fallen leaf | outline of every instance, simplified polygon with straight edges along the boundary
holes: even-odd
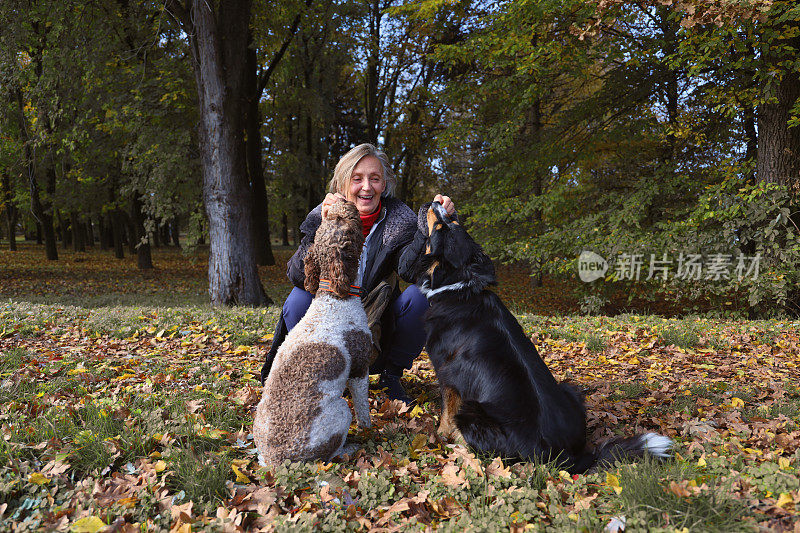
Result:
[[[85,517],[78,520],[73,523],[70,529],[71,533],[97,533],[108,526],[97,516],[88,516],[90,517]]]
[[[29,476],[28,481],[40,486],[48,483],[52,480],[38,472],[34,472]]]
[[[620,494],[622,490],[618,477],[610,472],[606,472],[606,485],[611,487],[615,493]]]
[[[462,470],[454,463],[447,463],[442,470],[441,476],[444,483],[449,486],[462,486],[466,484],[466,478]]]
[[[786,493],[780,493],[776,506],[787,510],[794,505],[794,499],[790,494]]]
[[[244,474],[241,471],[235,464],[231,464],[231,468],[236,475],[236,482],[239,483],[250,483],[250,479]]]
[[[486,476],[496,476],[504,478],[511,478],[511,472],[509,468],[505,466],[500,458],[496,457],[486,468]]]

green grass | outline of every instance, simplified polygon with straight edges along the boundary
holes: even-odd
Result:
[[[642,382],[623,382],[616,385],[616,389],[614,395],[615,398],[620,399],[626,399],[637,398],[648,394],[650,389]]]
[[[606,348],[606,343],[605,339],[601,336],[593,334],[588,334],[584,336],[584,340],[586,347],[588,351],[594,353],[598,353],[603,352]]]
[[[619,515],[626,517],[626,530],[668,528],[673,531],[680,531],[687,527],[689,531],[698,530],[723,533],[739,531],[754,531],[753,525],[742,520],[747,513],[747,506],[730,495],[729,484],[715,477],[704,479],[697,483],[698,473],[686,463],[674,462],[664,462],[648,459],[641,462],[621,466],[619,478],[621,487]],[[694,481],[701,487],[696,491],[686,487],[687,493],[682,493],[684,482]],[[674,488],[670,487],[671,482],[678,485]]]
[[[551,338],[555,340],[564,340],[570,342],[577,342],[579,339],[579,335],[565,328],[552,328],[544,332]]]
[[[694,327],[685,322],[677,326],[669,326],[661,332],[660,337],[665,345],[674,345],[683,348],[694,348],[700,344],[699,333]]]
[[[30,353],[27,349],[21,348],[12,348],[8,350],[0,353],[0,373],[4,374],[16,371],[24,365],[30,357]]]
[[[201,504],[205,503],[214,504],[221,503],[226,494],[226,481],[233,477],[230,458],[223,454],[210,453],[201,446],[190,445],[186,447],[174,448],[168,459],[169,468],[173,471],[173,475],[167,477],[167,488],[176,493],[182,491],[186,496],[186,501],[191,500]]]

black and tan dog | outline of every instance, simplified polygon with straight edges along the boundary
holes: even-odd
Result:
[[[490,259],[459,224],[435,201],[427,211],[428,246],[419,266],[418,286],[427,297],[431,306],[426,316],[427,350],[435,369],[442,393],[443,404],[439,432],[444,438],[456,438],[460,433],[469,445],[489,453],[515,459],[557,459],[570,473],[582,473],[601,461],[641,456],[646,452],[659,457],[667,457],[672,446],[672,439],[653,433],[627,438],[612,439],[593,452],[587,448],[585,408],[580,394],[570,386],[556,381],[523,329],[496,294],[486,288],[496,284],[495,270]]]

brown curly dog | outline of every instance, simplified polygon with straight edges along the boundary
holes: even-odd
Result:
[[[370,427],[368,396],[368,369],[371,350],[371,336],[366,317],[358,292],[352,285],[357,275],[359,259],[364,240],[359,214],[354,204],[345,201],[331,205],[305,258],[305,289],[316,295],[303,319],[291,330],[278,351],[255,414],[253,434],[262,464],[278,464],[286,460],[328,460],[341,454],[352,418],[350,409],[342,394],[346,386],[350,390],[359,426]]]

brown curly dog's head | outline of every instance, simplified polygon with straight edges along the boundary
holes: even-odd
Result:
[[[329,207],[326,215],[316,233],[315,238],[304,259],[305,275],[305,290],[313,294],[317,293],[320,278],[330,280],[330,290],[338,297],[347,299],[351,284],[355,283],[357,277],[359,260],[364,241],[360,216],[356,206],[350,202],[337,202]]]

